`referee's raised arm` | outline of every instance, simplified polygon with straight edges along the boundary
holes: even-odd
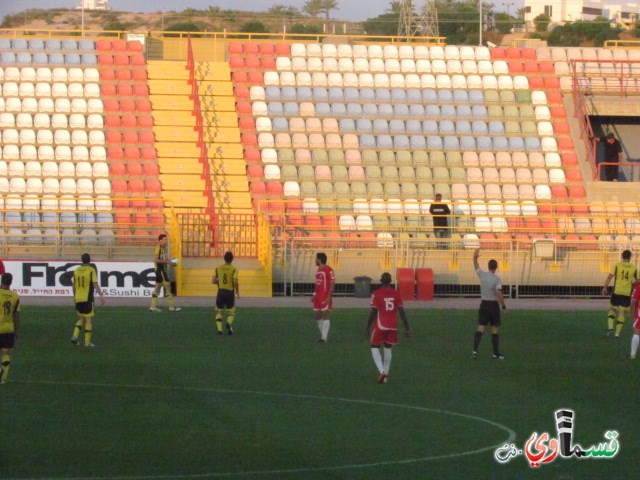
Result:
[[[476,271],[480,268],[479,265],[478,260],[480,253],[480,248],[477,248],[474,252],[473,256],[474,268]]]

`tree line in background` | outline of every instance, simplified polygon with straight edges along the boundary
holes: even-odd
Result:
[[[339,9],[339,0],[307,0],[301,8],[276,4],[264,12],[250,12],[213,7],[203,10],[188,8],[180,12],[159,12],[154,15],[92,10],[85,13],[87,19],[100,26],[102,30],[119,31],[142,29],[149,30],[198,32],[227,30],[248,33],[279,33],[285,28],[288,34],[316,34],[329,33],[329,24],[344,23],[331,18],[331,12]],[[544,40],[551,46],[601,46],[606,40],[619,39],[622,34],[629,38],[640,38],[640,24],[627,32],[604,17],[599,17],[592,21],[577,21],[549,28],[552,19],[543,14],[534,18],[534,31],[527,36]],[[449,44],[477,44],[479,35],[479,13],[477,0],[436,0],[439,32]],[[518,30],[523,30],[523,9],[518,10],[514,16],[507,12],[495,11],[493,4],[483,2],[483,39],[499,43],[502,35]],[[403,1],[393,0],[384,13],[360,23],[349,23],[348,33],[364,33],[371,36],[397,36]],[[19,28],[31,22],[40,20],[55,26],[57,19],[65,17],[72,23],[71,28],[79,29],[79,12],[75,10],[58,9],[46,10],[32,9],[13,15],[5,16],[0,28]],[[409,2],[414,14],[419,14],[418,8]]]

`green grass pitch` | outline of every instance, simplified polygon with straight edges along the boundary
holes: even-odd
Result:
[[[603,337],[606,301],[601,312],[510,311],[504,322],[501,349],[507,358],[502,363],[491,358],[490,335],[484,335],[477,360],[469,358],[477,318],[474,311],[407,310],[414,334],[395,348],[388,384],[379,386],[364,328],[368,311],[360,309],[335,310],[328,344],[317,344],[318,331],[310,309],[239,308],[233,336],[215,336],[211,308],[185,308],[182,312],[153,314],[143,307],[99,308],[94,327],[94,349],[72,346],[69,341],[75,319],[73,308],[22,306],[22,334],[14,354],[9,382],[0,388],[0,479],[270,478],[275,479],[637,479],[640,434],[638,411],[638,361],[627,360],[632,325],[626,324],[621,341]],[[515,433],[514,443],[521,449],[533,431],[555,433],[554,411],[561,407],[575,410],[574,442],[587,446],[602,442],[605,430],[619,431],[620,452],[613,459],[559,459],[533,470],[522,456],[500,465],[493,458],[495,449]]]

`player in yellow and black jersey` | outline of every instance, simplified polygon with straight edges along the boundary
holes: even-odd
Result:
[[[226,252],[224,256],[225,264],[216,268],[212,282],[218,286],[218,291],[216,301],[216,324],[218,335],[223,335],[223,313],[227,311],[226,328],[229,335],[233,334],[232,324],[235,319],[235,297],[239,297],[238,271],[232,264],[234,257],[232,252]]]
[[[0,384],[6,383],[8,376],[11,363],[11,353],[18,337],[19,329],[19,322],[20,300],[18,295],[10,289],[13,278],[12,273],[5,273],[1,276],[0,283],[0,353],[2,362],[0,366]]]
[[[154,250],[154,262],[156,277],[156,284],[152,296],[151,304],[149,310],[153,312],[161,312],[162,310],[157,307],[158,297],[160,291],[163,287],[168,301],[169,311],[176,312],[182,309],[174,306],[174,298],[171,289],[171,284],[167,272],[167,266],[176,264],[177,259],[171,260],[169,254],[169,240],[167,234],[160,234],[158,237],[158,244]]]
[[[619,337],[621,331],[626,318],[626,314],[629,309],[631,301],[631,296],[634,284],[638,277],[637,267],[630,262],[632,254],[630,250],[624,250],[622,254],[622,261],[613,266],[610,273],[606,279],[601,295],[607,295],[609,284],[613,278],[614,284],[613,291],[610,298],[610,307],[608,313],[608,325],[604,335],[609,336],[614,332],[613,326],[617,315],[617,319],[615,333],[615,337]]]
[[[100,289],[98,281],[97,271],[95,267],[91,262],[89,253],[84,253],[81,257],[82,264],[73,272],[73,289],[74,297],[78,318],[71,339],[71,343],[75,345],[79,345],[78,337],[84,327],[84,343],[85,347],[92,347],[95,345],[91,342],[92,330],[92,319],[95,315],[94,308],[94,291],[100,296],[102,306],[105,304],[105,300]]]

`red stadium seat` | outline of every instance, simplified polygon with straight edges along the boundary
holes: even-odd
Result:
[[[140,151],[137,146],[126,146],[124,150],[124,157],[129,160],[139,160],[140,158]]]
[[[246,68],[251,69],[256,69],[260,68],[261,65],[260,60],[257,56],[250,56],[245,58],[245,64]]]
[[[524,71],[527,73],[538,73],[539,70],[537,61],[529,60],[524,62]]]
[[[129,64],[129,56],[123,53],[116,53],[113,57],[114,63],[115,65],[124,66],[125,66]]]
[[[108,96],[115,96],[116,94],[116,86],[113,84],[105,84],[107,83],[100,85],[101,94],[103,97]]]
[[[585,190],[583,186],[577,185],[579,186],[570,186],[569,189],[570,194],[572,199],[582,199],[586,198],[586,194]]]
[[[258,149],[254,148],[245,148],[244,153],[244,159],[248,164],[251,163],[260,163],[261,161],[260,151]]]
[[[104,99],[103,102],[103,108],[105,112],[115,112],[119,111],[120,107],[118,101],[114,99]]]
[[[120,39],[116,39],[112,41],[112,50],[120,52],[123,52],[127,50],[127,45],[125,41]]]
[[[147,85],[145,84],[138,83],[133,85],[133,92],[135,96],[142,97],[148,97],[149,95],[149,89]]]
[[[564,173],[567,178],[567,182],[576,182],[574,183],[582,182],[582,173],[576,168],[572,168],[574,169],[568,170]]]
[[[513,60],[508,62],[508,69],[510,73],[523,73],[524,71],[524,66],[521,60]]]
[[[551,91],[547,92],[547,100],[550,105],[561,105],[562,103],[562,94],[558,91]]]
[[[567,137],[563,137],[558,139],[557,138],[558,149],[561,150],[572,150],[574,149],[574,145],[572,139]]]
[[[556,90],[560,88],[560,85],[559,78],[555,76],[548,76],[544,78],[544,82],[547,90]]]
[[[119,116],[115,114],[110,114],[106,115],[104,123],[105,127],[110,128],[120,128],[121,126],[121,121]]]
[[[264,196],[266,193],[266,184],[263,182],[251,182],[249,188],[250,186],[250,192],[253,197],[260,196]]]
[[[100,52],[106,52],[111,51],[112,47],[111,41],[105,39],[101,39],[96,42],[96,49]]]
[[[266,42],[264,43],[259,44],[259,50],[262,55],[273,55],[275,52],[275,44]]]
[[[264,173],[263,168],[261,165],[257,164],[252,164],[247,166],[247,176],[250,181],[256,180],[260,180],[264,179]]]
[[[243,49],[245,54],[253,54],[255,55],[259,53],[259,44],[257,43],[245,43]]]
[[[141,131],[139,134],[139,142],[143,144],[153,144],[155,143],[155,139],[153,131]]]
[[[126,171],[125,164],[121,162],[113,161],[112,161],[109,166],[109,171],[112,176],[120,176],[125,175]]]
[[[139,143],[139,137],[137,132],[133,130],[125,130],[122,135],[122,139],[123,143],[130,144],[135,144]]]
[[[566,189],[567,188],[561,185],[552,185],[551,188],[552,198],[557,199],[564,199],[568,198],[568,194]]]
[[[116,71],[116,78],[121,81],[128,81],[132,79],[132,73],[130,69],[126,68],[118,68]]]
[[[135,101],[136,109],[140,112],[151,112],[152,110],[152,106],[150,101],[146,99],[139,99]]]
[[[553,62],[549,61],[540,61],[538,65],[540,73],[550,74],[554,74],[554,66]]]
[[[550,108],[550,110],[551,118],[556,119],[562,119],[566,118],[566,112],[563,106],[554,106]]]
[[[571,208],[573,215],[578,216],[588,216],[589,214],[589,210],[588,205],[584,204],[572,204]]]
[[[282,197],[283,195],[283,187],[281,183],[277,181],[268,181],[266,186],[267,194],[274,196]]]
[[[114,64],[114,60],[112,55],[107,53],[101,53],[99,54],[98,55],[98,64],[102,66],[109,66]]]
[[[139,53],[135,53],[130,56],[129,61],[130,64],[136,66],[143,66],[147,63],[143,55]]]
[[[118,144],[122,143],[122,136],[119,131],[115,130],[107,130],[106,133],[105,138],[107,143],[110,144]]]
[[[117,85],[117,94],[122,97],[131,96],[133,95],[133,88],[130,84],[122,83]]]
[[[286,212],[291,213],[301,213],[303,210],[303,206],[301,201],[296,199],[297,200],[288,200],[285,206]]]
[[[290,214],[286,216],[286,223],[292,226],[302,226],[303,224],[303,216],[299,214]]]
[[[578,159],[576,154],[574,153],[564,153],[562,154],[561,155],[561,162],[563,166],[577,166],[578,164]]]
[[[505,51],[505,58],[508,59],[521,59],[522,57],[522,53],[520,49],[516,47],[508,47]]]
[[[229,54],[242,54],[243,52],[243,45],[237,42],[233,42],[228,44],[228,50]]]
[[[552,214],[554,209],[553,205],[549,203],[538,203],[537,206],[538,210],[538,214],[541,216],[548,215]]]
[[[552,233],[556,231],[557,227],[557,223],[555,218],[543,217],[544,218],[540,218],[540,225],[541,231],[545,232],[546,233]]]
[[[570,130],[569,125],[567,122],[556,122],[553,124],[554,134],[557,135],[566,135],[570,134]]]
[[[234,71],[236,72],[232,72],[232,82],[236,84],[240,84],[249,82],[248,81],[248,76],[247,72],[243,71]]]
[[[140,163],[136,162],[130,162],[126,164],[127,170],[127,174],[131,176],[138,176],[142,175],[143,171],[142,165]]]
[[[107,150],[107,158],[112,161],[115,160],[122,160],[124,157],[124,152],[122,148],[120,147],[116,147],[110,146]]]
[[[162,188],[159,180],[155,179],[147,179],[144,183],[144,190],[150,193],[160,193],[162,190]]]
[[[115,223],[120,224],[130,224],[131,222],[131,214],[122,212],[118,212],[114,215],[114,219]]]
[[[230,68],[233,69],[241,69],[245,68],[245,61],[243,57],[237,56],[231,56],[229,60]]]
[[[113,193],[117,195],[118,194],[124,194],[127,190],[127,184],[126,180],[120,179],[112,179],[111,182],[111,188]]]
[[[284,43],[280,43],[275,45],[277,55],[283,56],[287,56],[290,55],[291,51],[291,45],[289,44]]]
[[[157,163],[152,162],[148,162],[143,164],[143,171],[146,176],[158,176],[159,174],[159,167]],[[146,159],[143,154],[143,159],[147,160]]]
[[[339,221],[337,216],[333,215],[326,215],[321,217],[323,227],[328,228],[336,227],[339,225]]]
[[[259,71],[250,71],[248,75],[248,82],[254,85],[260,85],[264,84],[264,77],[263,72]]]
[[[519,217],[508,217],[506,218],[509,231],[514,232],[520,231],[523,227],[523,222],[521,218]]]
[[[236,109],[238,114],[241,115],[251,115],[252,113],[252,107],[250,102],[248,101],[238,101],[236,104]]]
[[[116,76],[116,74],[114,70],[109,68],[104,68],[100,70],[100,79],[103,81],[111,81],[115,80]]]
[[[490,57],[492,60],[501,59],[505,59],[506,57],[506,48],[495,47],[490,49]]]
[[[521,51],[521,56],[523,59],[530,60],[534,60],[537,58],[537,54],[535,49],[533,48],[523,48]]]
[[[132,114],[123,114],[121,118],[121,125],[125,128],[136,128],[138,124],[136,116]]]
[[[528,78],[529,84],[529,88],[533,90],[543,90],[544,88],[544,81],[542,77],[536,76],[532,76]]]
[[[249,98],[249,89],[247,86],[243,85],[239,85],[234,87],[233,92],[234,90],[234,96],[238,99],[245,99]]]
[[[251,131],[255,130],[255,120],[251,117],[240,117],[239,122],[239,126],[240,130],[251,130]]]
[[[137,81],[147,81],[148,79],[146,68],[139,68],[139,67],[133,69],[133,79]]]
[[[251,132],[245,132],[241,134],[242,144],[246,146],[257,146],[258,142],[257,136],[255,133]]]
[[[265,70],[271,70],[275,69],[276,64],[275,63],[275,58],[272,56],[263,56],[261,59],[261,67]]]
[[[141,157],[146,160],[157,160],[157,153],[155,148],[151,147],[142,147],[141,150]]]
[[[154,125],[152,116],[148,114],[139,114],[137,119],[138,125],[142,128],[152,128]]]
[[[141,52],[143,51],[143,47],[140,41],[138,40],[132,40],[126,42],[126,49],[131,52]]]
[[[132,194],[141,193],[145,191],[145,186],[143,181],[139,179],[130,179],[128,183],[128,191],[132,193]]]
[[[136,105],[134,101],[130,99],[124,99],[120,101],[120,110],[124,111],[125,112],[132,112],[136,111]]]

